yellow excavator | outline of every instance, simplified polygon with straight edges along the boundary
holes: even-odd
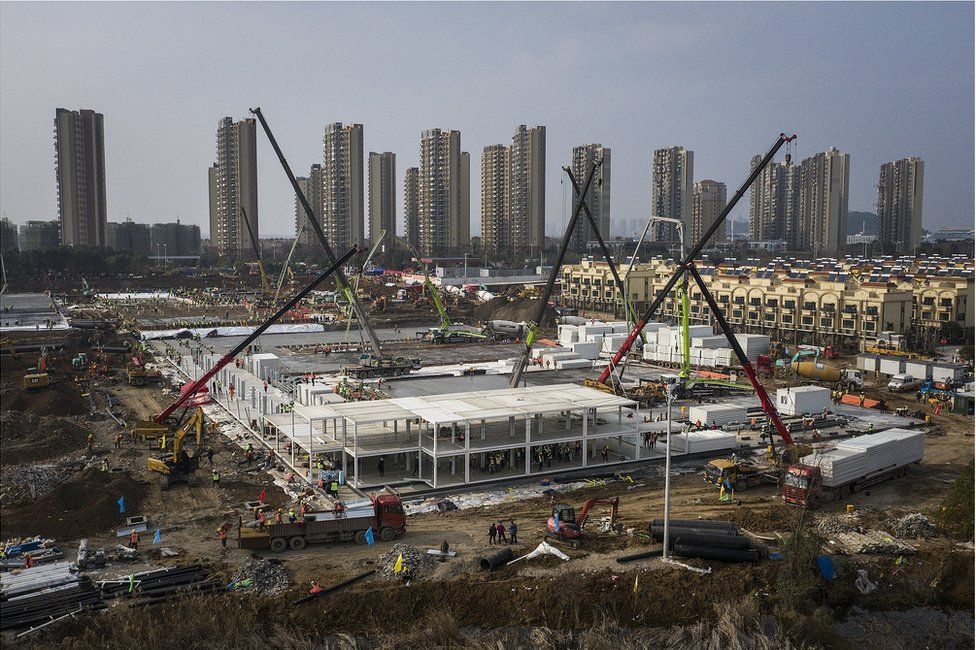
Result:
[[[165,490],[178,483],[186,483],[192,486],[196,484],[195,472],[199,466],[199,455],[190,456],[184,447],[184,437],[191,432],[195,434],[198,454],[202,442],[204,430],[204,414],[202,408],[197,407],[184,424],[178,428],[173,436],[172,445],[172,451],[169,452],[165,434],[161,439],[161,448],[167,452],[156,458],[150,457],[147,462],[147,467],[150,472],[155,472],[161,474],[161,487]]]

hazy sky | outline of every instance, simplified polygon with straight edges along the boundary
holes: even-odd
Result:
[[[647,218],[650,200],[650,162],[654,148],[675,144],[695,151],[695,179],[712,178],[727,182],[730,196],[746,176],[751,155],[766,151],[780,131],[797,132],[796,160],[833,145],[852,155],[850,210],[874,210],[879,164],[913,154],[925,159],[924,226],[930,227],[974,225],[973,5],[969,3],[686,4],[564,3],[447,4],[229,3],[36,4],[0,3],[0,208],[14,221],[57,218],[53,133],[54,108],[92,108],[105,115],[109,220],[182,221],[208,227],[207,169],[214,160],[216,123],[221,116],[245,117],[249,107],[261,105],[293,169],[302,171],[321,159],[323,125],[335,121],[364,123],[366,150],[397,152],[398,228],[401,232],[403,170],[418,163],[420,132],[433,127],[462,130],[462,148],[472,155],[472,235],[479,231],[480,152],[485,145],[510,142],[516,124],[546,125],[548,141],[547,231],[560,231],[565,213],[561,166],[567,163],[574,145],[597,141],[612,148],[612,214],[613,220]],[[259,128],[260,235],[293,235],[293,192]],[[747,215],[747,197],[732,215]]]

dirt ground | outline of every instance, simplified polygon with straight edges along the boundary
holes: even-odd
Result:
[[[972,611],[973,573],[972,550],[960,550],[945,536],[915,541],[920,552],[902,562],[891,556],[851,556],[840,561],[841,575],[836,584],[818,584],[814,566],[804,566],[800,574],[814,584],[810,601],[783,605],[788,559],[743,566],[691,559],[688,564],[713,569],[703,576],[650,559],[621,565],[615,560],[622,555],[659,549],[646,535],[650,521],[663,515],[663,479],[636,474],[556,497],[578,508],[588,498],[620,496],[621,535],[592,533],[580,549],[562,548],[572,560],[535,559],[487,573],[478,570],[478,558],[496,549],[488,544],[486,529],[490,522],[516,520],[520,528],[516,557],[533,549],[542,539],[553,498],[512,499],[500,505],[411,516],[402,542],[423,550],[447,543],[459,556],[417,574],[410,586],[378,575],[329,597],[328,602],[294,608],[290,604],[314,579],[328,586],[377,565],[385,546],[322,545],[278,556],[292,575],[293,587],[287,596],[271,600],[236,596],[195,597],[153,611],[114,608],[36,636],[33,643],[82,648],[100,638],[106,648],[125,644],[120,632],[134,625],[152,647],[153,639],[177,646],[195,644],[183,633],[220,634],[235,640],[235,629],[179,626],[202,609],[219,608],[260,628],[266,640],[281,632],[274,624],[301,630],[321,641],[347,634],[372,639],[375,647],[389,647],[391,621],[403,627],[402,647],[431,647],[417,631],[427,628],[447,639],[443,647],[473,646],[504,634],[519,647],[578,647],[586,629],[620,641],[604,647],[665,646],[639,631],[677,626],[692,639],[696,625],[721,623],[726,602],[747,603],[757,618],[739,621],[748,634],[764,633],[766,617],[774,617],[782,639],[813,638],[813,646],[846,647],[834,624],[854,611],[886,612],[914,606]],[[127,573],[151,566],[200,562],[224,578],[252,556],[250,551],[220,547],[215,531],[222,523],[236,524],[246,502],[265,490],[273,507],[286,504],[287,496],[267,474],[245,465],[241,445],[221,435],[208,435],[203,447],[212,447],[221,485],[211,486],[208,464],[200,471],[200,485],[163,491],[146,467],[146,459],[157,451],[124,435],[120,450],[113,448],[117,434],[126,431],[105,413],[111,396],[121,404],[112,411],[128,425],[158,413],[176,394],[169,387],[128,387],[119,380],[118,359],[108,361],[109,369],[80,383],[70,369],[71,350],[53,364],[60,382],[42,391],[23,391],[18,380],[32,359],[5,360],[0,371],[4,484],[18,468],[48,465],[65,468],[66,478],[27,503],[0,501],[0,538],[37,534],[54,537],[71,558],[81,537],[92,547],[112,548],[119,541],[113,533],[127,515],[144,514],[178,557],[159,560],[151,547],[136,564],[110,566],[109,574]],[[893,515],[919,512],[935,520],[948,489],[973,460],[973,418],[944,413],[933,417],[922,463],[909,473],[809,515],[810,523],[853,504],[872,526]],[[737,492],[737,504],[724,504],[696,473],[672,479],[671,517],[732,520],[751,533],[784,546],[799,529],[799,512],[783,506],[773,486]],[[857,569],[864,569],[883,588],[866,596],[852,588]],[[870,381],[868,396],[883,395],[891,407],[915,404],[912,397],[884,394]],[[115,501],[124,495],[128,512],[120,514]],[[558,630],[576,636],[552,644]],[[614,637],[611,629],[630,629],[628,638]],[[91,452],[84,445],[89,432],[95,437]],[[97,411],[90,413],[88,395],[94,395]],[[452,626],[434,615],[447,615]]]

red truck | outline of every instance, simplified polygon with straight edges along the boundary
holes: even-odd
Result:
[[[262,528],[245,527],[239,524],[238,547],[246,549],[270,548],[273,552],[282,552],[289,548],[298,551],[304,549],[307,544],[346,541],[354,541],[359,544],[366,544],[367,530],[371,529],[378,540],[389,542],[406,532],[406,522],[405,513],[399,497],[395,494],[381,493],[370,497],[371,505],[349,509],[339,516],[331,512],[306,513],[304,522],[274,524],[269,522]]]

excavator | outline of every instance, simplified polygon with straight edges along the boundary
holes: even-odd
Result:
[[[619,506],[619,496],[606,499],[589,499],[583,505],[578,518],[573,507],[565,504],[558,504],[553,507],[552,513],[546,524],[546,536],[558,542],[567,544],[573,548],[579,548],[584,538],[584,530],[588,517],[593,506],[602,505],[609,507],[609,525],[612,529],[616,524]]]
[[[186,483],[192,486],[196,484],[195,473],[199,466],[199,455],[190,456],[184,447],[184,439],[188,432],[193,431],[196,437],[198,455],[203,436],[204,424],[204,414],[202,408],[197,407],[184,424],[177,429],[173,437],[172,446],[172,451],[155,458],[151,457],[147,460],[147,470],[161,474],[161,487],[165,490],[178,483]],[[167,447],[164,435],[161,445],[162,449]]]

